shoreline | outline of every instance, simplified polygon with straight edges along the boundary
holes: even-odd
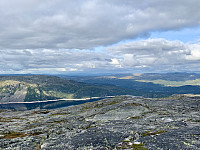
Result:
[[[51,100],[39,101],[25,102],[10,102],[0,103],[1,104],[25,104],[36,103],[40,103],[45,102],[43,103],[47,102],[51,102],[62,101],[80,101],[91,100],[89,99],[57,99],[55,100]]]
[[[91,97],[91,98],[77,99],[59,99],[51,100],[39,101],[25,102],[7,102],[3,103],[5,102],[1,103],[0,102],[0,106],[2,104],[27,104],[42,103],[49,102],[64,101],[84,101],[98,99],[103,99],[103,97],[95,97]],[[115,96],[106,96],[108,97],[104,97],[105,98],[110,98]]]

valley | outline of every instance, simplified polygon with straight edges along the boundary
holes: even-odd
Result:
[[[199,94],[200,92],[200,81],[199,83],[200,78],[200,74],[196,73],[152,73],[134,74],[128,73],[130,74],[116,74],[105,76],[70,76],[72,77],[66,76],[60,76],[63,78],[91,84],[106,85],[116,86],[118,87],[125,88],[131,90],[133,90],[131,95],[144,96],[142,97],[157,98],[166,97],[170,96],[174,94]]]
[[[0,149],[4,150],[17,150],[21,149],[32,150],[53,150],[57,149],[82,150],[120,150],[124,149],[131,150],[156,150],[169,149],[196,150],[200,149],[200,88],[198,84],[199,75],[186,74],[171,74],[167,76],[166,74],[139,74],[131,75],[97,76],[74,77],[65,76],[29,75],[7,76],[0,76]]]
[[[150,74],[118,74],[110,76],[65,76],[57,75],[53,76],[41,75],[18,75],[0,76],[0,103],[13,102],[24,102],[41,101],[61,99],[82,99],[94,97],[103,97],[111,95],[115,96],[120,95],[129,95],[140,96],[150,98],[159,98],[166,97],[170,96],[174,94],[200,94],[200,85],[199,87],[200,74],[193,73],[178,73],[156,74],[148,73]]]
[[[102,97],[112,95],[120,95],[131,94],[133,90],[130,90],[114,86],[89,84],[70,80],[63,79],[59,77],[53,76],[37,75],[29,76],[23,75],[25,76],[0,76],[0,103],[11,102],[23,102],[42,101],[46,100],[65,99],[78,99],[83,98],[98,97]]]

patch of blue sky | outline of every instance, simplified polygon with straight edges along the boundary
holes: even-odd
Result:
[[[200,26],[198,27],[190,28],[186,28],[181,30],[171,31],[167,31],[159,32],[161,31],[153,32],[151,33],[149,38],[162,38],[167,40],[172,41],[178,40],[183,42],[186,43],[191,43],[199,41],[200,37]]]
[[[101,46],[94,48],[95,52],[104,53],[103,49],[104,50],[107,47],[119,45],[124,43],[128,43],[128,42],[144,40],[150,38],[152,39],[161,38],[171,41],[177,41],[175,40],[182,41],[184,43],[195,43],[200,41],[200,26],[196,27],[190,28],[179,29],[181,30],[160,31],[156,31],[152,32],[146,36],[141,36],[137,38],[133,39],[129,39],[125,40],[115,43],[112,44],[107,46]]]
[[[96,52],[100,53],[104,53],[104,51],[101,51],[106,47],[104,46],[97,46],[99,47],[95,47],[94,50]]]

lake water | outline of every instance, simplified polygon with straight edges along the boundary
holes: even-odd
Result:
[[[83,100],[72,100],[70,101],[66,100],[50,101],[41,102],[29,103],[14,103],[0,104],[0,109],[4,109],[21,110],[29,110],[38,108],[41,109],[53,109],[57,108],[66,107],[74,105],[84,104],[84,103],[97,101],[105,98],[93,98],[95,99]]]

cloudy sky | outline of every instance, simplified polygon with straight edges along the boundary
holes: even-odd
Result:
[[[63,74],[98,73],[109,73],[162,72],[180,72],[187,71],[196,72],[200,71],[200,0],[144,0],[140,1],[136,0],[42,0],[0,0],[0,74],[16,73],[55,74],[59,73]]]

